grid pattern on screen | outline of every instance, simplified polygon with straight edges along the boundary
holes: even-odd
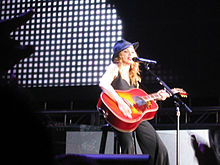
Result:
[[[1,0],[1,20],[13,18],[17,15],[27,11],[29,8],[33,8],[35,13],[31,20],[10,35],[17,40],[19,40],[22,45],[36,45],[35,53],[28,58],[25,59],[15,66],[13,70],[8,71],[9,76],[13,72],[17,77],[20,84],[25,87],[41,87],[64,86],[74,86],[97,85],[100,78],[105,70],[106,66],[111,63],[112,48],[115,42],[121,39],[122,35],[122,22],[117,16],[116,9],[104,0],[47,0]]]

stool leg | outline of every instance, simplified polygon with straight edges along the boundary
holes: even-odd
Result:
[[[135,154],[137,154],[136,143],[136,136],[134,130],[132,134],[133,135],[133,139],[135,150]]]
[[[104,154],[106,145],[107,135],[108,131],[107,130],[103,130],[102,134],[100,147],[99,152],[100,154]]]
[[[115,136],[114,138],[114,149],[113,153],[116,154],[118,154],[118,142]]]
[[[118,140],[117,137],[114,137],[114,154],[121,154],[120,149],[120,145]]]

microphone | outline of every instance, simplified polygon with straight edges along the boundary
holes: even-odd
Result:
[[[135,62],[145,63],[152,64],[157,64],[157,61],[152,60],[148,59],[141,58],[137,57],[135,57],[131,59]]]

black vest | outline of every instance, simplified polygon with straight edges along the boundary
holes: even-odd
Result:
[[[122,79],[121,75],[122,74],[118,73],[118,76],[113,80],[111,84],[115,90],[128,90],[134,88],[134,86],[133,85],[129,85],[126,80]]]

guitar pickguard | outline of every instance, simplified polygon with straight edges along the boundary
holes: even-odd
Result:
[[[140,113],[140,111],[143,112],[148,108],[148,104],[142,97],[138,96],[133,96],[132,98],[135,103],[135,104],[132,105],[135,107]]]

